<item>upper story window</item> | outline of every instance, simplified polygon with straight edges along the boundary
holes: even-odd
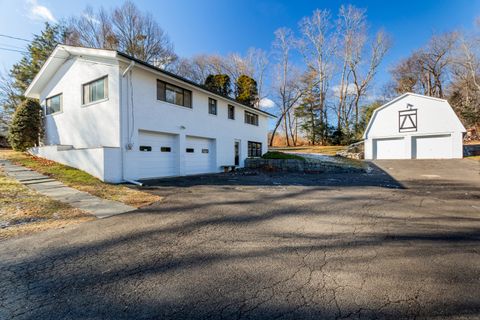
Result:
[[[258,126],[258,116],[257,114],[246,111],[245,112],[245,123]]]
[[[234,120],[235,118],[235,107],[231,105],[228,105],[228,119],[230,119]]]
[[[45,111],[47,115],[49,115],[57,113],[62,111],[62,94],[58,94],[58,95],[53,96],[46,99],[46,109]]]
[[[91,103],[102,100],[108,98],[108,77],[106,76],[101,78],[85,84],[82,87],[82,103],[83,105]]]
[[[160,80],[157,80],[157,100],[168,102],[174,104],[185,107],[192,108],[192,92],[188,90],[182,88]]]
[[[217,115],[217,100],[210,98],[209,99],[209,114],[216,115]]]

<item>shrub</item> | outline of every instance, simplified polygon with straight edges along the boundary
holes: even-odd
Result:
[[[27,99],[21,103],[16,110],[9,128],[8,135],[8,141],[14,150],[20,151],[24,151],[34,146],[38,145],[41,134],[42,123],[41,108],[36,100]]]

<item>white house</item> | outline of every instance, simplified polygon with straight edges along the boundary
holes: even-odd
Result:
[[[365,144],[365,159],[447,159],[463,157],[463,134],[466,130],[446,100],[410,93],[406,93],[375,110],[364,134]]]
[[[150,178],[220,172],[223,166],[243,166],[245,158],[258,156],[267,151],[267,135],[269,118],[274,117],[266,112],[239,103],[230,98],[209,91],[197,84],[116,51],[58,45],[24,94],[28,97],[38,98],[45,111],[45,132],[44,145],[30,150],[33,154],[83,170],[105,181],[115,183]]]

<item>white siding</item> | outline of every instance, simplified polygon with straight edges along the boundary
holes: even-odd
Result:
[[[431,159],[440,158],[462,158],[463,154],[462,147],[462,134],[465,130],[449,104],[444,100],[413,94],[406,94],[378,109],[373,115],[365,134],[365,159],[400,159],[423,158]],[[409,109],[417,109],[417,128],[408,132],[400,130],[399,112]],[[438,138],[426,138],[426,136],[434,136]],[[403,140],[391,140],[399,137]],[[395,150],[391,149],[395,143]]]
[[[121,153],[120,148],[102,148],[68,149],[57,146],[43,146],[30,149],[30,153],[36,156],[44,158],[69,166],[82,170],[98,178],[103,181],[114,183],[118,183],[122,181],[121,174]]]
[[[168,133],[178,135],[180,155],[180,175],[193,174],[186,161],[187,136],[209,139],[214,146],[209,154],[213,163],[210,172],[221,172],[221,165],[234,165],[234,143],[237,138],[241,143],[240,158],[240,166],[243,166],[247,151],[248,141],[262,142],[263,153],[267,151],[268,116],[259,114],[259,126],[244,123],[244,111],[249,109],[239,106],[235,106],[235,120],[228,119],[228,107],[229,102],[201,91],[195,87],[186,85],[162,75],[157,75],[136,66],[133,70],[133,77],[132,82],[134,87],[133,98],[134,104],[132,113],[131,106],[127,107],[126,100],[130,101],[126,78],[122,83],[123,102],[122,109],[124,114],[134,114],[134,118],[127,122],[125,118],[122,126],[125,144],[129,142],[133,143],[132,150],[126,150],[125,176],[133,180],[139,178],[135,168],[138,160],[134,155],[139,142],[138,131],[142,130]],[[157,78],[192,91],[192,108],[184,107],[157,100]],[[208,114],[208,97],[216,98],[217,102],[217,115]],[[130,140],[127,132],[133,132]]]
[[[40,101],[43,106],[47,97],[62,93],[63,101],[62,112],[45,116],[46,132],[44,141],[46,145],[71,145],[76,148],[107,147],[120,147],[119,130],[119,87],[118,83],[119,77],[119,65],[108,65],[113,62],[97,61],[87,61],[82,58],[74,58],[65,62],[55,74],[41,94]],[[82,84],[99,78],[108,75],[108,99],[102,102],[82,106]]]

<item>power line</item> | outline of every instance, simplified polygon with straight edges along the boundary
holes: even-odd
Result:
[[[11,39],[23,41],[30,42],[32,41],[27,39],[11,36],[3,34],[0,34],[0,37],[10,38]]]
[[[21,47],[19,46],[13,45],[6,43],[0,43],[0,47],[4,47],[16,49],[23,50],[25,49],[25,47]]]
[[[12,49],[1,47],[0,46],[0,50],[2,50],[14,52],[23,53],[23,54],[27,53],[26,51],[16,50],[17,49]]]

